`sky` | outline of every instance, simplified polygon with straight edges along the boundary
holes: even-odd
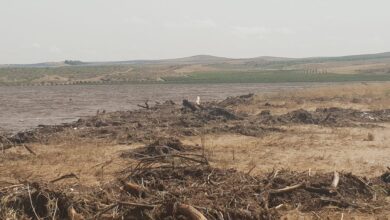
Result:
[[[235,58],[266,56],[297,57],[330,56],[383,52],[390,51],[390,0],[384,0],[137,0],[0,0],[0,64],[21,63],[31,63],[67,60],[65,59],[88,61],[106,61],[173,58],[204,54]]]

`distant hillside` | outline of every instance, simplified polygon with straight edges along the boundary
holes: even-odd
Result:
[[[214,63],[219,62],[226,62],[231,60],[233,59],[228,58],[212,56],[208,55],[195,55],[197,56],[192,56],[183,58],[171,59],[167,60],[163,60],[163,62],[170,63],[181,63],[198,64]]]
[[[338,81],[351,81],[390,80],[390,52],[385,53],[333,57],[290,58],[265,56],[261,57],[239,59],[202,55],[174,59],[152,60],[139,60],[104,62],[86,62],[75,60],[68,60],[61,62],[50,62],[34,64],[17,64],[0,66],[0,85],[37,85],[82,84],[123,83],[186,83],[229,82],[304,82],[327,81],[331,82]]]
[[[43,67],[56,67],[67,66],[82,65],[86,65],[90,63],[88,63],[76,60],[64,60],[66,61],[56,62],[49,62],[30,64],[8,64],[0,65],[0,68],[8,68],[12,67],[16,68],[19,67],[23,68],[30,67],[38,67],[36,68]]]
[[[138,65],[143,64],[143,65],[148,64],[204,64],[209,63],[222,62],[227,61],[232,59],[207,55],[195,55],[197,56],[192,56],[188,57],[171,59],[151,60],[136,60],[124,61],[104,62],[95,62],[92,64],[96,65],[100,65],[102,64],[106,65],[119,64],[134,64]]]
[[[390,52],[386,52],[384,53],[354,55],[334,57],[319,57],[297,58],[279,57],[263,56],[251,58],[230,58],[220,57],[208,55],[197,55],[188,57],[180,58],[169,59],[153,60],[138,60],[118,61],[96,62],[85,62],[77,60],[66,60],[62,62],[50,62],[31,64],[8,64],[0,65],[0,67],[55,67],[67,65],[106,65],[141,64],[165,64],[169,63],[174,64],[205,64],[225,62],[233,62],[237,61],[246,62],[256,61],[263,62],[284,62],[289,61],[293,63],[296,62],[302,63],[313,62],[324,62],[337,61],[341,62],[348,61],[361,61],[383,59],[390,59]]]

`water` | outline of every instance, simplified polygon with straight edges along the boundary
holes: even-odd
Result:
[[[262,84],[257,83],[251,84],[236,84],[176,84],[130,85],[78,85],[56,86],[32,86],[20,87],[18,86],[0,87],[0,131],[14,132],[35,127],[41,124],[57,124],[74,121],[81,117],[95,114],[97,110],[115,111],[120,110],[131,110],[137,108],[137,104],[143,104],[145,100],[149,100],[149,104],[171,100],[179,103],[184,99],[195,101],[197,96],[201,96],[201,101],[218,100],[224,99],[229,96],[233,96],[251,93],[265,93],[284,90],[288,91],[293,89],[320,86],[325,84],[311,83],[296,83]]]

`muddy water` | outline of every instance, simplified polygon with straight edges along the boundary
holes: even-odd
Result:
[[[169,85],[95,85],[51,86],[11,87],[0,87],[0,131],[14,132],[35,127],[41,124],[58,124],[73,121],[83,116],[95,114],[97,110],[115,111],[120,110],[129,110],[137,108],[137,104],[141,104],[146,100],[150,100],[151,105],[157,101],[172,100],[179,103],[183,99],[195,100],[198,95],[203,101],[214,100],[220,100],[230,96],[252,93],[260,93],[311,87],[323,85],[325,84],[295,83],[284,83],[282,84],[189,84],[181,85],[179,84]]]

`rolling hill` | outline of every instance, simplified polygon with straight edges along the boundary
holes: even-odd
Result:
[[[71,84],[131,83],[187,83],[228,82],[316,82],[353,81],[390,80],[390,52],[385,53],[369,54],[335,57],[317,57],[301,58],[267,57],[243,58],[239,59],[202,55],[173,59],[151,60],[138,60],[103,62],[86,62],[69,60],[60,62],[52,62],[32,64],[13,64],[0,66],[0,85],[46,85]]]

